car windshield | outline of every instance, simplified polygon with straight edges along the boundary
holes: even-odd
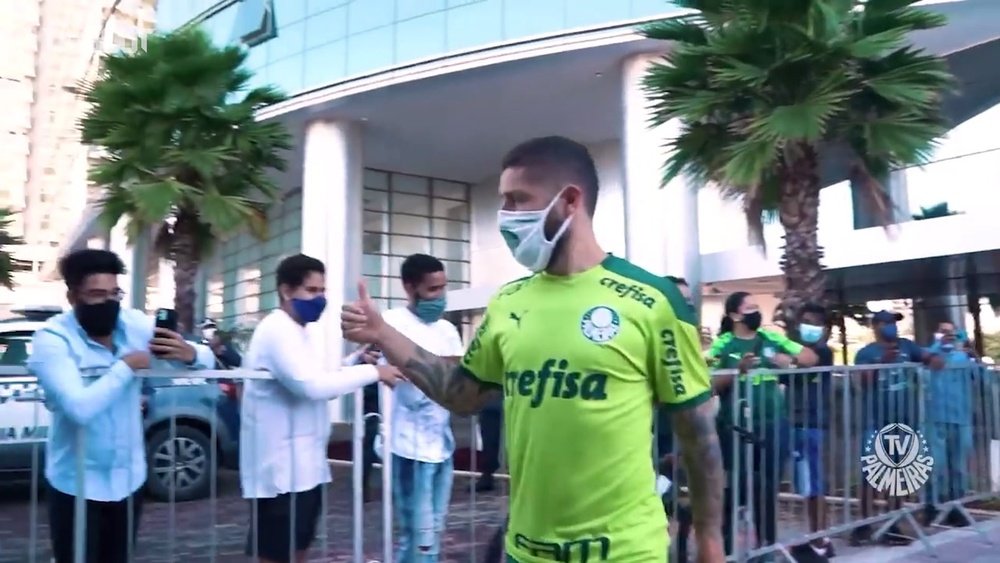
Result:
[[[31,332],[17,332],[0,335],[0,365],[5,366],[24,366],[31,352]]]

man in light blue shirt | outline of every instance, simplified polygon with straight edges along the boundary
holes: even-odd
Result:
[[[968,465],[973,445],[972,424],[972,393],[974,381],[978,373],[978,365],[974,357],[967,352],[965,338],[950,321],[940,322],[929,351],[944,359],[944,367],[930,371],[925,395],[927,402],[927,436],[935,462],[932,481],[927,488],[927,518],[933,520],[937,512],[933,505],[963,497],[969,486]],[[946,515],[945,523],[949,525],[965,525],[964,518],[957,511]]]
[[[37,377],[52,415],[51,432],[46,447],[46,478],[49,484],[49,518],[55,563],[74,563],[74,522],[76,497],[86,498],[85,562],[90,563],[125,563],[131,559],[140,506],[140,491],[147,475],[140,401],[140,384],[135,370],[148,369],[155,358],[199,368],[212,368],[215,360],[209,347],[194,346],[172,331],[154,327],[154,321],[139,310],[121,309],[122,290],[118,287],[118,276],[124,273],[124,265],[116,254],[105,250],[89,249],[72,252],[60,261],[60,272],[68,287],[67,296],[73,310],[52,317],[34,336],[28,368]]]

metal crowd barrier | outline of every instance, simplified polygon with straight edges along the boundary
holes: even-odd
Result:
[[[807,543],[832,538],[834,550],[853,544],[918,541],[932,551],[928,535],[943,527],[962,527],[990,542],[977,524],[985,517],[994,518],[1000,514],[976,506],[1000,498],[1000,375],[991,367],[979,365],[932,370],[919,364],[885,364],[868,366],[778,370],[757,369],[741,377],[734,371],[714,371],[715,383],[723,388],[718,429],[728,467],[724,534],[730,562],[780,554],[790,562]],[[660,467],[674,485],[664,500],[675,526],[689,516],[682,464]],[[675,530],[674,549],[684,543]]]
[[[964,527],[977,534],[976,522],[991,514],[981,504],[1000,498],[1000,374],[984,365],[935,371],[914,364],[757,371],[739,378],[733,371],[714,372],[717,383],[733,380],[723,393],[719,429],[727,460],[726,535],[731,562],[772,554],[794,558],[796,547],[827,536],[842,541],[908,536],[931,547],[926,537],[942,527]],[[259,560],[256,538],[247,538],[249,521],[260,513],[258,503],[241,499],[240,477],[233,465],[239,440],[239,400],[248,383],[270,379],[265,372],[237,371],[156,371],[142,374],[143,409],[132,422],[113,421],[114,426],[142,425],[150,467],[144,490],[128,499],[128,528],[139,527],[135,542],[129,545],[131,559],[140,562]],[[334,424],[329,452],[311,470],[332,470],[333,481],[321,487],[320,523],[310,552],[326,560],[395,561],[401,523],[392,495],[418,496],[411,485],[438,478],[438,491],[450,490],[450,498],[430,496],[430,519],[422,514],[414,527],[419,546],[431,541],[444,560],[482,562],[486,545],[506,519],[507,480],[501,467],[494,492],[477,493],[479,429],[474,418],[452,418],[455,452],[441,473],[393,458],[392,452],[427,450],[419,434],[393,431],[393,418],[365,410],[363,390],[350,397],[352,421]],[[44,443],[54,429],[35,380],[22,368],[0,366],[0,461],[0,519],[12,523],[11,533],[0,537],[0,562],[48,562],[52,556],[47,512],[53,494],[45,487]],[[664,469],[672,485],[663,500],[672,522],[674,550],[683,543],[676,525],[690,514],[679,451],[667,449],[653,453],[656,461],[668,450],[675,461]],[[82,563],[93,518],[77,517],[71,532],[77,563]],[[77,455],[75,516],[86,514],[85,455]],[[305,456],[293,456],[287,463],[252,473],[265,484],[286,464],[294,475]],[[92,437],[81,431],[74,436],[76,451],[85,452]],[[383,412],[389,413],[397,392],[383,393]],[[309,420],[273,421],[269,423],[295,429]],[[289,509],[294,511],[302,499],[293,494]],[[408,443],[392,443],[396,434]],[[373,454],[379,442],[382,459]],[[141,483],[124,483],[128,491]],[[288,534],[297,534],[291,519]]]

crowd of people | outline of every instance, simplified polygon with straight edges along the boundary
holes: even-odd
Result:
[[[408,304],[382,313],[360,283],[357,298],[339,311],[342,336],[360,346],[348,358],[326,361],[308,326],[327,312],[325,264],[302,254],[283,259],[275,272],[280,305],[258,324],[242,359],[213,339],[201,344],[155,326],[145,314],[120,307],[122,260],[105,250],[81,250],[60,262],[72,310],[52,318],[35,336],[29,369],[38,376],[54,415],[44,471],[51,488],[49,515],[56,563],[73,562],[74,501],[85,496],[87,563],[124,563],[133,552],[146,473],[137,372],[164,362],[178,369],[210,369],[220,364],[270,372],[272,379],[247,379],[241,396],[240,489],[252,505],[246,554],[262,562],[306,561],[321,516],[323,488],[331,479],[327,458],[330,399],[365,388],[364,497],[371,498],[369,466],[379,457],[392,474],[398,562],[437,562],[451,491],[455,443],[449,416],[478,414],[486,460],[477,489],[493,490],[502,441],[510,476],[509,519],[494,541],[491,561],[666,561],[668,550],[666,495],[649,456],[655,421],[661,480],[686,465],[687,504],[673,516],[691,531],[699,562],[718,563],[733,549],[733,505],[746,505],[745,489],[728,486],[726,472],[744,463],[756,488],[751,505],[760,546],[777,542],[777,491],[787,459],[796,458],[796,486],[807,499],[812,530],[826,529],[824,450],[829,420],[829,371],[798,377],[766,374],[768,369],[833,365],[827,311],[816,303],[801,309],[797,341],[762,326],[760,307],[748,292],[729,295],[719,335],[705,349],[689,289],[684,279],[657,276],[606,252],[598,244],[592,220],[599,192],[595,164],[585,146],[562,137],[543,137],[519,144],[502,160],[498,225],[512,256],[532,274],[505,285],[490,302],[471,344],[464,345],[455,325],[444,319],[448,278],[442,261],[421,253],[406,258],[399,273]],[[939,370],[971,361],[954,326],[943,322],[934,344],[924,349],[897,335],[898,314],[882,311],[871,318],[877,341],[857,352],[857,365],[919,361]],[[959,384],[940,379],[932,400],[948,403],[933,409],[934,447],[946,460],[968,455],[971,439]],[[881,369],[864,382],[877,407],[866,412],[866,428],[877,429],[886,421],[904,421],[905,402],[888,396],[906,389],[907,383],[888,385]],[[965,465],[955,462],[933,486],[938,495],[964,494]],[[833,556],[830,541],[821,537],[807,546],[817,557]],[[751,388],[753,412],[733,407],[744,388]],[[750,445],[753,462],[734,454],[733,441]],[[376,412],[391,418],[390,436],[382,436]],[[710,376],[710,367],[736,370],[741,376]],[[84,431],[83,452],[75,436]]]
[[[716,338],[704,344],[709,366],[743,375],[714,375],[712,384],[721,401],[718,424],[726,468],[740,476],[740,483],[729,483],[725,500],[724,537],[729,550],[734,542],[734,505],[751,509],[758,548],[777,543],[778,490],[788,468],[796,490],[804,499],[811,535],[827,529],[828,460],[840,455],[842,444],[833,442],[831,420],[851,417],[860,420],[862,447],[881,428],[895,423],[922,429],[938,465],[921,495],[925,502],[925,523],[939,521],[956,527],[968,524],[956,509],[939,516],[937,506],[963,497],[969,489],[969,462],[972,445],[972,397],[978,359],[967,336],[950,321],[941,321],[930,343],[924,348],[899,334],[900,313],[879,310],[868,319],[874,340],[857,351],[854,366],[881,365],[877,370],[855,370],[849,380],[854,412],[834,411],[833,370],[834,354],[828,345],[833,318],[821,304],[807,303],[799,310],[797,343],[775,329],[763,328],[759,306],[751,294],[737,291],[726,298],[723,319]],[[668,417],[659,417],[657,451],[662,452],[659,469],[663,475],[677,475]],[[830,538],[820,537],[792,549],[799,561],[823,561],[835,555]],[[873,515],[873,489],[856,476],[862,520]],[[890,543],[908,543],[913,536],[893,525],[881,539]],[[864,524],[851,531],[851,541],[856,544],[871,539],[872,527]],[[905,363],[925,364],[931,377],[921,381],[918,370],[885,367]],[[825,368],[794,373],[767,374],[790,367]],[[890,509],[901,508],[904,498],[889,498]],[[679,498],[673,493],[664,505],[677,508]],[[682,505],[677,516],[684,534],[685,509]],[[915,403],[923,396],[923,409]]]

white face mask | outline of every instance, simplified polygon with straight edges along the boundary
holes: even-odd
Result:
[[[499,229],[508,247],[511,251],[516,261],[533,272],[544,270],[549,264],[555,246],[571,224],[572,217],[567,217],[551,240],[547,240],[544,233],[546,220],[551,210],[559,199],[561,191],[545,209],[534,211],[514,211],[498,210],[498,221]]]
[[[206,328],[201,332],[203,332],[203,336],[206,340],[210,340],[215,336],[217,329],[215,328]]]

